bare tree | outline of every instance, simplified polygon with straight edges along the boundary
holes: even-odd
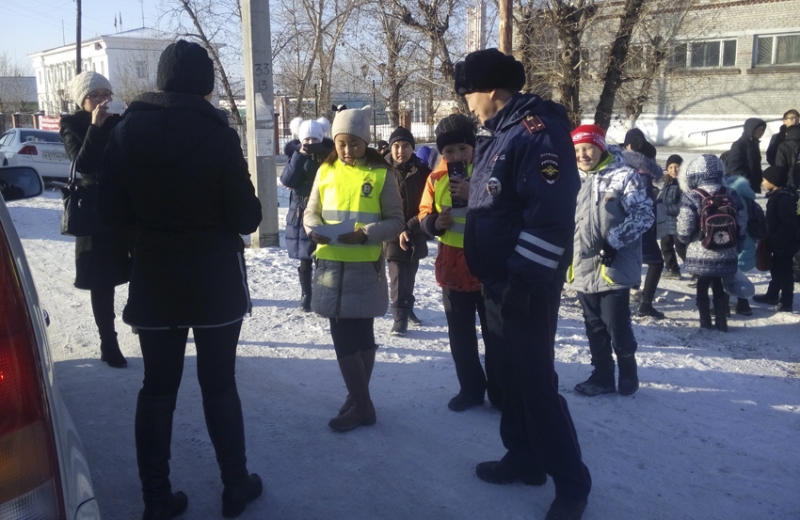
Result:
[[[561,0],[520,0],[515,9],[515,33],[517,37],[517,55],[525,68],[527,80],[525,90],[549,99],[554,98],[566,107],[572,126],[580,125],[582,113],[581,94],[581,83],[585,76],[586,52],[582,41],[583,35],[593,20],[598,10],[597,2],[586,0],[569,1]]]
[[[28,112],[33,110],[32,101],[37,98],[36,91],[35,79],[23,75],[26,71],[12,60],[6,51],[0,54],[0,112]]]
[[[226,47],[241,48],[241,8],[238,0],[168,0],[167,7],[162,14],[171,18],[179,36],[188,37],[198,40],[208,51],[214,63],[217,75],[221,82],[224,95],[230,106],[232,115],[237,125],[242,126],[243,122],[237,109],[236,97],[221,57],[220,49]],[[191,27],[185,27],[183,23],[183,15],[187,16],[191,23]]]
[[[140,93],[155,91],[156,87],[155,79],[158,61],[162,45],[154,41],[151,49],[144,49],[134,52],[122,53],[113,75],[114,83],[114,95],[129,105]]]
[[[619,18],[619,26],[615,37],[609,51],[604,68],[603,88],[595,112],[595,124],[607,130],[610,125],[617,91],[622,84],[624,65],[627,59],[629,46],[633,31],[641,16],[644,0],[625,0],[623,10]]]
[[[643,64],[638,75],[632,70],[627,70],[628,79],[632,82],[632,92],[625,103],[625,113],[627,121],[629,127],[633,127],[636,123],[650,97],[651,90],[654,82],[658,79],[666,64],[676,37],[681,31],[687,29],[687,17],[692,8],[697,5],[698,0],[663,0],[656,2],[652,2],[648,7],[648,12],[643,15],[637,28],[636,32],[645,50]],[[708,18],[704,18],[704,23],[708,23]]]
[[[415,12],[409,6],[410,2],[406,3],[402,0],[392,0],[395,9],[404,24],[415,29],[427,37],[431,43],[429,67],[433,68],[433,60],[437,55],[439,59],[439,71],[445,82],[449,83],[449,88],[452,98],[457,101],[460,111],[469,113],[468,107],[464,98],[455,91],[455,63],[451,55],[450,46],[447,37],[453,15],[458,4],[456,0],[417,0]],[[429,79],[432,87],[435,80],[431,75]],[[432,96],[429,99],[432,104]]]

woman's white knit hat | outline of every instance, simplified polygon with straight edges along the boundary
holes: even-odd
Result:
[[[96,72],[92,71],[85,71],[73,78],[70,83],[69,88],[70,93],[75,104],[82,107],[84,100],[89,93],[97,90],[104,89],[112,92],[112,86],[108,79]]]
[[[333,138],[340,134],[349,134],[354,135],[362,139],[368,144],[371,142],[371,138],[370,127],[372,115],[372,107],[369,105],[359,109],[349,109],[337,112],[332,127],[331,133]]]
[[[302,118],[295,118],[290,124],[290,128],[293,134],[301,141],[307,138],[316,138],[321,142],[324,138],[326,133],[330,130],[331,126],[330,122],[325,117],[321,117],[315,120],[302,120]]]

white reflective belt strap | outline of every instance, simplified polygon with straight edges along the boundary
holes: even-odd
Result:
[[[544,250],[558,255],[562,255],[564,253],[565,249],[554,245],[530,234],[524,231],[520,233],[519,239],[523,241],[527,242],[539,248]]]
[[[553,269],[556,269],[558,266],[558,262],[544,257],[533,252],[518,245],[515,249],[515,251],[524,257],[532,261]]]

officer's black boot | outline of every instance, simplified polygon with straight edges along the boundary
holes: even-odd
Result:
[[[222,515],[227,518],[239,516],[244,510],[247,504],[261,495],[263,487],[260,477],[256,474],[248,474],[246,463],[244,429],[241,405],[236,386],[220,394],[203,399],[203,405],[208,432],[214,446],[224,488],[222,496]]]
[[[176,398],[175,394],[160,396],[147,396],[140,392],[138,397],[135,421],[135,436],[138,467],[145,507],[143,520],[167,520],[182,513],[188,507],[188,499],[183,492],[172,493],[169,477],[169,464],[172,424]]]
[[[616,384],[614,379],[615,373],[615,364],[612,359],[611,361],[601,363],[596,365],[591,375],[587,381],[577,384],[574,389],[579,393],[588,396],[596,396],[602,394],[614,393],[616,390]]]

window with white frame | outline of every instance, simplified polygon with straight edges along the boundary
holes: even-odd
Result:
[[[135,64],[136,77],[139,78],[147,78],[147,72],[146,63],[143,61],[136,61]]]
[[[722,40],[696,41],[676,44],[672,46],[668,61],[669,67],[673,69],[700,68],[709,68],[732,67],[736,65],[737,39]]]
[[[800,34],[787,34],[783,35],[764,36],[756,38],[756,66],[793,65],[800,65]]]

